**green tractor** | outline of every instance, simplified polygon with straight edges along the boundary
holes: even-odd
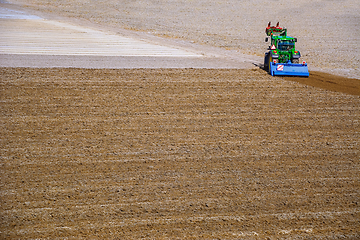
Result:
[[[270,21],[266,29],[266,33],[268,37],[265,40],[266,42],[270,41],[269,51],[265,53],[264,64],[264,69],[269,72],[273,76],[279,75],[282,76],[301,76],[308,77],[309,75],[307,64],[304,62],[300,64],[300,60],[301,55],[299,51],[295,49],[295,44],[297,41],[297,39],[289,36],[287,36],[287,29],[279,27],[279,23],[275,26],[271,26]]]

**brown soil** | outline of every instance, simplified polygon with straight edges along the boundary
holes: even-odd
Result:
[[[311,71],[309,78],[297,77],[285,77],[286,80],[294,81],[311,86],[328,90],[340,92],[355,95],[360,96],[360,79],[352,79],[340,76],[338,76],[322,72]]]
[[[360,100],[358,91],[353,95],[316,88],[282,78],[272,77],[261,70],[212,70],[200,69],[114,70],[1,68],[1,202],[0,235],[2,239],[55,238],[86,239],[92,238],[105,239],[236,239],[356,239],[360,238],[359,187],[359,156]],[[317,77],[313,72],[310,80]]]

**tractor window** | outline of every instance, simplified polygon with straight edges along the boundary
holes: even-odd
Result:
[[[278,43],[278,47],[280,51],[289,51],[294,48],[295,45],[294,42],[290,41],[282,41]]]

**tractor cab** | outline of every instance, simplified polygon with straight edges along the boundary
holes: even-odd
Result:
[[[280,51],[290,51],[294,49],[295,49],[295,45],[294,41],[284,40],[286,41],[279,41],[277,47],[279,50]]]

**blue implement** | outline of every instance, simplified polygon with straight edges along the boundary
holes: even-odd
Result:
[[[309,77],[309,73],[307,63],[300,64],[296,63],[292,63],[289,61],[286,63],[277,63],[271,62],[270,65],[270,74],[273,76],[298,76]]]

